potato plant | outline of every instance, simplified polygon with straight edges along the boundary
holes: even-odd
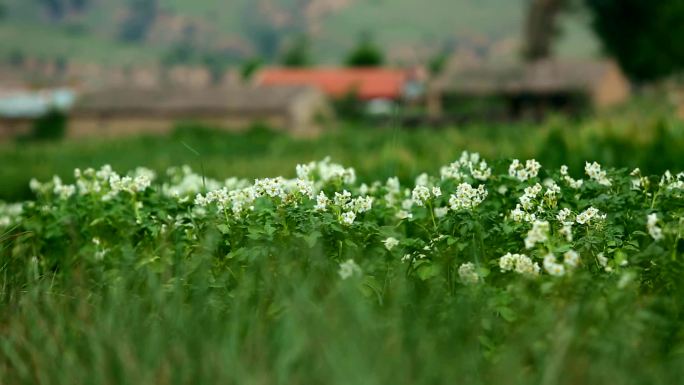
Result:
[[[546,169],[534,160],[498,160],[492,163],[465,151],[459,159],[430,174],[421,174],[412,185],[401,185],[397,178],[358,184],[355,170],[325,160],[299,165],[292,180],[281,176],[251,181],[233,178],[222,181],[206,178],[187,167],[173,168],[161,177],[142,167],[121,176],[109,167],[75,171],[75,184],[65,184],[58,178],[30,182],[36,200],[0,206],[4,307],[20,310],[2,317],[3,326],[17,335],[6,340],[0,353],[0,383],[30,383],[51,367],[55,376],[40,383],[66,383],[74,381],[53,364],[38,363],[55,353],[41,352],[39,345],[57,339],[59,347],[73,342],[62,335],[75,327],[70,322],[42,324],[45,334],[29,334],[20,327],[22,316],[44,319],[25,303],[32,298],[65,317],[74,317],[93,329],[94,347],[124,342],[96,340],[104,327],[122,332],[136,369],[110,364],[124,359],[117,353],[103,353],[103,363],[90,360],[88,350],[70,349],[72,369],[86,372],[104,370],[128,380],[160,382],[162,366],[186,363],[185,368],[168,368],[169,373],[212,381],[294,383],[345,381],[332,370],[346,363],[371,383],[431,383],[437,378],[468,378],[468,383],[601,383],[617,373],[621,364],[637,362],[644,351],[648,359],[679,362],[683,335],[680,322],[684,243],[684,173],[647,176],[636,170],[603,169],[597,162],[587,162],[584,170]],[[101,320],[114,309],[139,333],[141,325],[180,333],[180,346],[158,343],[152,353],[135,342],[153,338]],[[676,371],[657,374],[635,367],[620,379],[665,380]],[[195,342],[205,354],[222,352],[224,360],[189,364]],[[367,344],[356,360],[349,357],[350,341],[337,333]],[[387,356],[386,371],[368,363],[377,353]],[[592,353],[603,368],[589,368],[583,358]],[[177,323],[193,331],[192,337],[176,330]],[[503,363],[512,371],[511,377],[500,377]],[[298,347],[286,354],[280,340]],[[460,357],[459,365],[449,366],[447,356]],[[602,349],[622,352],[619,360]],[[651,322],[662,326],[658,331],[645,328]],[[324,347],[311,345],[316,338],[326,341]],[[351,319],[357,322],[355,329],[341,322]],[[401,365],[402,356],[418,366]],[[603,333],[604,344],[591,342]],[[260,368],[262,378],[246,368]],[[562,376],[562,369],[573,370],[572,376]]]

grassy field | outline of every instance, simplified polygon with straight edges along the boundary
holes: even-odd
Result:
[[[29,200],[20,205],[0,202],[0,384],[439,384],[676,384],[684,374],[684,280],[684,173],[684,125],[670,116],[629,110],[578,121],[552,119],[542,125],[474,125],[440,131],[340,127],[314,139],[297,139],[260,130],[233,135],[198,127],[181,127],[172,136],[81,142],[4,144],[0,149],[0,197],[8,201]],[[189,164],[193,171],[166,168]],[[308,163],[329,156],[341,166],[327,161]]]
[[[314,139],[298,139],[265,131],[237,134],[223,133],[199,127],[180,127],[173,136],[165,137],[150,137],[56,143],[3,144],[0,148],[0,163],[14,166],[0,168],[0,178],[3,182],[0,199],[13,200],[30,198],[28,183],[31,178],[45,179],[58,175],[68,181],[74,168],[99,167],[107,163],[120,170],[144,166],[160,172],[169,167],[187,164],[211,177],[220,178],[234,176],[255,178],[273,175],[291,175],[296,164],[331,157],[336,161],[352,166],[368,179],[385,178],[396,175],[403,181],[411,181],[422,172],[435,172],[440,166],[456,159],[463,150],[476,151],[490,158],[536,158],[546,167],[557,168],[564,164],[580,173],[586,159],[615,167],[640,167],[647,172],[663,172],[668,169],[684,171],[684,158],[679,155],[684,143],[684,124],[664,112],[637,119],[632,112],[616,112],[615,116],[572,122],[561,119],[551,120],[540,126],[527,124],[505,125],[470,125],[442,130],[424,129],[411,130],[347,126],[331,130]]]

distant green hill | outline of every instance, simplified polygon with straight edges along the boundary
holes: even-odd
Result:
[[[310,35],[315,60],[320,63],[336,63],[353,46],[360,33],[371,33],[383,46],[394,61],[408,61],[426,57],[446,47],[469,47],[477,51],[487,50],[506,55],[514,54],[524,13],[525,0],[232,0],[226,1],[204,0],[0,0],[6,10],[0,24],[0,56],[8,60],[23,56],[53,59],[57,57],[99,63],[136,64],[164,61],[203,61],[208,53],[234,63],[253,56],[277,58],[291,37],[303,34]],[[559,47],[561,54],[587,55],[596,51],[594,39],[577,20],[571,20]]]

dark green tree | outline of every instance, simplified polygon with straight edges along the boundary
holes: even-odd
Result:
[[[352,67],[377,67],[384,64],[384,55],[380,47],[377,45],[369,34],[363,34],[359,40],[358,44],[349,54],[345,61],[345,65]]]
[[[659,0],[655,1],[639,0],[583,0],[591,13],[593,29],[599,38],[606,53],[615,57],[623,69],[633,80],[641,82],[654,80],[680,72],[684,67],[684,30],[684,0]]]
[[[43,116],[35,120],[33,124],[32,139],[39,140],[57,140],[63,138],[67,129],[67,116],[62,112],[58,110],[51,110]]]
[[[443,52],[439,52],[429,60],[428,65],[429,70],[431,75],[436,76],[441,74],[444,70],[448,62],[449,57],[447,53]]]
[[[256,51],[257,55],[268,61],[272,61],[276,60],[284,33],[269,17],[262,12],[259,1],[255,0],[247,1],[242,12],[243,28],[244,35],[250,40]]]
[[[281,62],[285,67],[309,67],[312,63],[310,52],[310,44],[309,39],[305,36],[301,36],[296,39],[286,51],[283,56]]]
[[[260,58],[252,58],[244,62],[240,68],[240,74],[242,79],[246,81],[250,80],[252,77],[259,69],[263,64],[263,60]]]
[[[241,58],[241,54],[239,52],[235,52],[231,50],[211,50],[204,53],[201,58],[201,63],[209,72],[213,84],[219,84],[223,79],[227,71],[230,66],[240,62]]]
[[[535,60],[544,58],[551,55],[552,48],[554,41],[560,32],[558,26],[558,20],[559,16],[570,4],[572,0],[528,0],[527,16],[525,22],[525,43],[523,49],[523,56],[528,60]]]
[[[79,12],[84,10],[91,4],[91,0],[71,0],[71,3],[70,1],[71,6],[74,10]]]
[[[92,0],[35,0],[40,4],[47,13],[51,20],[58,22],[62,21],[68,15],[73,12],[82,12],[91,4]]]
[[[144,40],[147,36],[157,16],[158,10],[158,0],[129,0],[128,16],[122,23],[119,35],[122,41],[135,42]]]
[[[43,7],[52,21],[57,21],[61,20],[64,16],[69,5],[62,0],[37,0]]]
[[[13,67],[18,68],[24,65],[27,59],[27,58],[25,54],[21,49],[17,48],[15,48],[10,52],[7,60],[9,65]]]

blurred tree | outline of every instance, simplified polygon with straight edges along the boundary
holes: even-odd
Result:
[[[345,62],[347,66],[354,67],[377,67],[384,64],[384,55],[381,49],[373,40],[370,34],[363,33],[357,45],[348,56]]]
[[[158,10],[158,0],[129,0],[128,13],[127,18],[123,21],[119,35],[122,40],[130,42],[135,42],[144,40],[152,26],[157,16]]]
[[[65,57],[61,55],[57,55],[53,60],[53,63],[55,67],[56,72],[58,76],[62,76],[65,74],[68,67],[68,61]]]
[[[237,64],[240,60],[240,53],[230,50],[215,50],[202,54],[201,63],[209,72],[211,77],[212,84],[219,84],[224,78],[224,76],[230,65]]]
[[[71,5],[74,9],[79,10],[79,11],[85,9],[89,4],[90,6],[90,0],[71,0]]]
[[[85,10],[91,3],[91,0],[71,0],[71,8],[78,12]]]
[[[4,2],[0,2],[0,20],[4,19],[6,15],[7,10],[6,6]]]
[[[247,81],[251,79],[252,77],[258,70],[263,64],[262,59],[258,58],[253,58],[244,62],[240,70],[240,74],[243,80]]]
[[[312,63],[310,52],[310,44],[309,39],[305,36],[300,36],[292,43],[283,56],[281,61],[284,66],[289,67],[309,67]]]
[[[72,12],[81,12],[91,5],[92,0],[34,0],[43,6],[51,20],[58,22],[61,21]]]
[[[253,0],[246,3],[243,13],[243,23],[244,33],[251,41],[259,56],[261,56],[270,61],[276,58],[279,50],[283,33],[279,29],[262,11],[260,7],[261,1]]]
[[[528,5],[525,26],[525,43],[523,51],[523,56],[528,60],[535,60],[544,58],[551,55],[552,46],[554,39],[559,35],[558,22],[558,17],[562,11],[570,5],[570,0],[528,0]]]
[[[44,8],[48,14],[51,20],[56,21],[61,20],[66,12],[67,4],[62,0],[37,0]]]
[[[601,41],[605,52],[615,57],[625,72],[635,81],[649,81],[680,72],[684,67],[684,30],[684,0],[659,0],[655,1],[635,0],[583,0],[592,14],[592,26]]]
[[[32,139],[39,140],[55,140],[63,138],[66,132],[67,126],[67,117],[63,112],[56,110],[50,110],[48,113],[34,121],[32,129]]]
[[[161,61],[162,65],[166,67],[171,67],[177,65],[183,64],[187,64],[193,61],[196,57],[196,52],[193,46],[181,41],[173,44],[163,55]]]
[[[429,60],[428,67],[429,71],[431,75],[435,76],[441,74],[444,70],[448,61],[449,55],[443,51],[438,53]]]
[[[10,53],[8,59],[8,64],[13,67],[21,67],[25,64],[26,60],[26,56],[23,51],[17,48],[14,48]]]
[[[181,38],[172,44],[171,48],[162,56],[162,65],[169,67],[181,64],[188,64],[196,60],[198,54],[197,50],[198,44],[196,44],[197,38],[197,32],[196,27],[192,24],[187,24],[183,29]]]

